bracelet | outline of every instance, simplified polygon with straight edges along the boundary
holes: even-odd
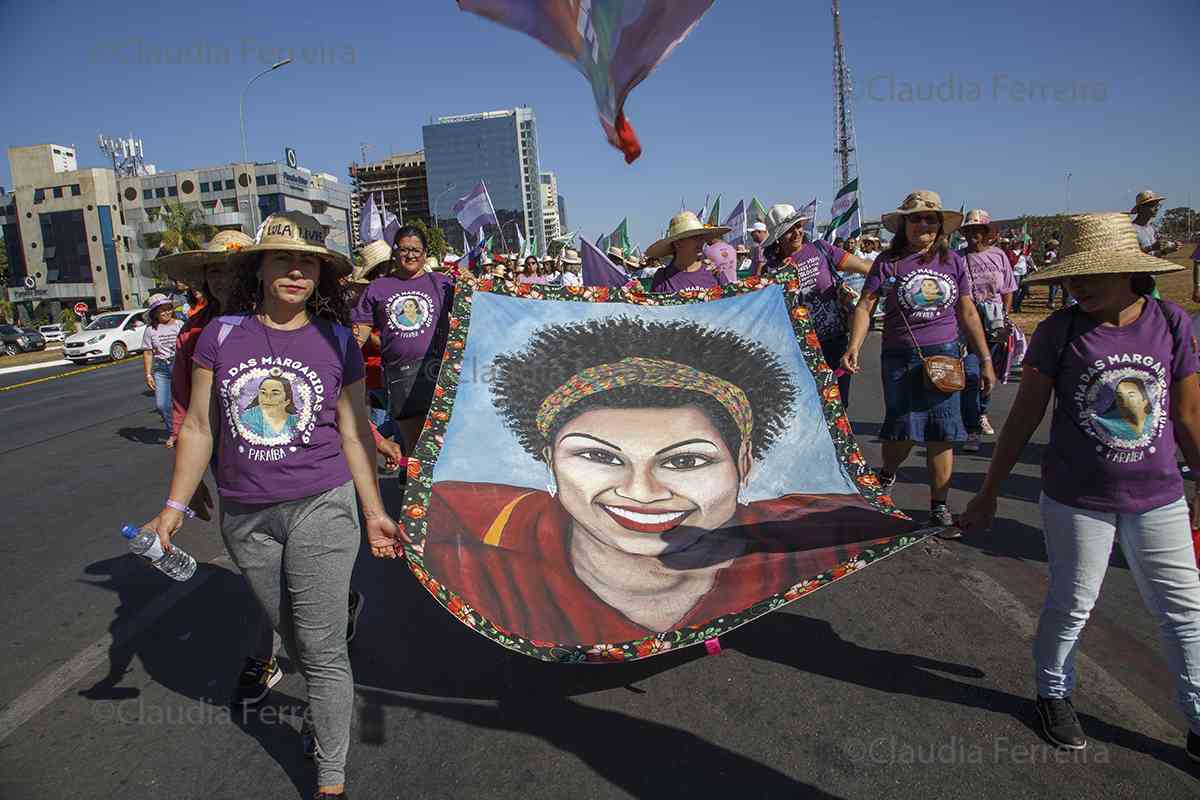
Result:
[[[168,498],[164,506],[183,513],[189,519],[196,517],[196,514],[191,508],[184,504]]]

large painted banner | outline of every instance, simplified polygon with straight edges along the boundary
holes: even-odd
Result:
[[[792,273],[784,271],[771,282],[757,278],[712,290],[648,296],[637,289],[524,285],[465,279],[458,283],[448,345],[432,407],[414,452],[401,516],[414,543],[407,550],[409,566],[428,591],[463,623],[499,644],[538,659],[565,662],[629,661],[712,639],[919,540],[912,523],[890,503],[853,441],[832,374],[824,362]]]

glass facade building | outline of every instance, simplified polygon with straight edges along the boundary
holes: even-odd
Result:
[[[510,248],[516,249],[515,226],[526,239],[532,230],[540,248],[544,253],[542,207],[539,183],[539,164],[535,114],[529,107],[509,110],[442,118],[422,128],[430,213],[437,221],[449,243],[457,248],[463,240],[463,231],[451,210],[456,199],[469,193],[481,180],[485,183],[503,230],[503,238]]]

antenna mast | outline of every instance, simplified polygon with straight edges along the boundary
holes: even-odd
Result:
[[[832,10],[834,37],[833,68],[833,86],[835,133],[835,177],[837,182],[834,188],[834,196],[855,177],[859,174],[858,168],[853,99],[853,85],[849,68],[847,64],[840,15],[840,0],[832,0]],[[860,214],[862,214],[861,195],[860,191],[858,195]]]

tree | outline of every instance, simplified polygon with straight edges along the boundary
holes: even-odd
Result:
[[[77,318],[72,309],[64,309],[60,312],[59,319],[64,335],[70,335],[78,331]]]
[[[1200,225],[1200,213],[1187,207],[1177,207],[1166,210],[1159,231],[1161,236],[1176,240],[1189,241]]]
[[[0,322],[11,322],[15,321],[14,310],[13,304],[5,296],[0,296]]]
[[[217,229],[203,221],[198,208],[193,206],[186,207],[177,202],[172,204],[169,201],[162,206],[157,218],[163,222],[164,230],[160,233],[147,233],[144,238],[147,249],[159,248],[158,255],[166,255],[182,251],[203,249],[205,243],[215,235]],[[157,283],[166,281],[166,275],[155,262],[151,267]]]

